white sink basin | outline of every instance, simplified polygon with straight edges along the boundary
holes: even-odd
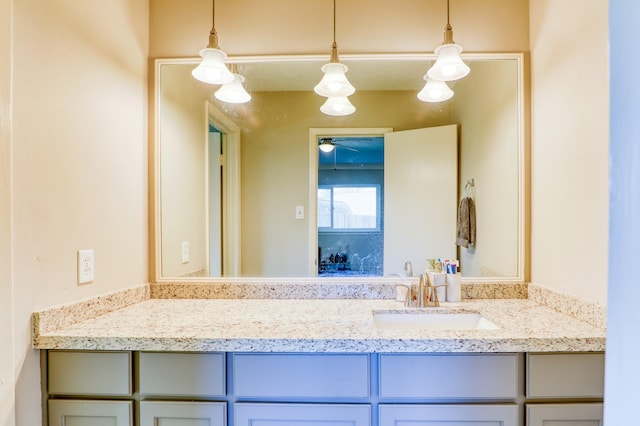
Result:
[[[500,328],[477,312],[449,312],[422,310],[407,310],[405,311],[373,311],[373,317],[375,326],[379,329],[406,330],[491,330]]]

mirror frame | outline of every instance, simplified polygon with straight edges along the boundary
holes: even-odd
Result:
[[[161,111],[159,95],[161,86],[161,68],[165,65],[188,64],[196,65],[201,58],[158,58],[154,60],[153,74],[150,80],[149,162],[149,282],[172,282],[225,283],[231,282],[264,283],[327,283],[329,278],[316,276],[298,277],[162,277],[161,260],[161,238],[160,127],[159,119]],[[530,235],[530,217],[529,210],[530,188],[530,118],[528,64],[524,53],[462,53],[462,57],[464,61],[483,60],[515,60],[517,64],[517,73],[518,179],[518,230],[517,275],[502,277],[462,277],[462,283],[526,283],[529,279],[530,261],[528,252]],[[327,61],[326,55],[259,55],[229,57],[226,63],[280,62],[285,61]],[[341,54],[341,60],[376,61],[384,60],[393,61],[426,60],[434,61],[436,57],[433,53],[409,53],[405,54]],[[375,283],[389,283],[395,280],[389,277],[331,277],[331,282],[358,283],[368,282]],[[239,196],[231,201],[236,210],[225,227],[226,231],[240,237],[240,201]],[[240,248],[238,244],[233,250],[234,266],[231,270],[239,270],[240,260]],[[315,148],[315,133],[328,130],[310,129],[309,146]],[[240,170],[238,166],[236,175],[228,176],[240,189]],[[210,102],[206,109],[209,121],[215,108]],[[240,131],[236,135],[236,142],[240,144]],[[236,126],[230,120],[226,126]],[[310,149],[309,157],[311,162],[313,156]]]

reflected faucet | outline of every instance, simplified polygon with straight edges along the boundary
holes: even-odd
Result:
[[[404,269],[405,273],[406,276],[409,277],[413,276],[412,265],[411,261],[406,261],[404,265]]]

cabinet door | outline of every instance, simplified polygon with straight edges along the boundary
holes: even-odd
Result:
[[[380,404],[379,409],[379,426],[519,426],[518,415],[518,406],[514,404],[503,405],[402,405]]]
[[[49,400],[48,405],[48,410],[49,426],[133,426],[132,411],[132,401],[100,401],[78,400]]]
[[[140,403],[140,426],[222,426],[226,426],[226,403],[183,402],[145,401]]]
[[[603,404],[599,403],[589,403],[579,404],[528,404],[526,408],[527,414],[527,426],[603,426]]]
[[[343,404],[271,404],[237,403],[235,407],[235,426],[281,426],[285,424],[300,426],[370,426],[371,410],[369,405]]]

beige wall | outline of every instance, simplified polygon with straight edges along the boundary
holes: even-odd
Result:
[[[531,249],[532,281],[591,300],[606,303],[608,210],[608,51],[607,0],[585,2],[578,0],[539,0],[531,2],[532,122],[532,242]]]
[[[40,381],[38,352],[31,349],[31,312],[42,308],[145,283],[147,279],[147,107],[148,5],[145,0],[116,0],[102,3],[61,0],[50,2],[27,0],[14,3],[13,80],[12,186],[13,202],[13,295],[15,346],[13,367],[16,375],[16,411],[18,425],[40,425]],[[95,249],[95,283],[76,286],[76,253],[78,249]]]
[[[13,356],[14,352],[13,309],[12,250],[11,221],[11,121],[11,54],[12,32],[11,20],[12,0],[0,0],[0,343],[0,426],[12,426],[15,422],[15,378]]]
[[[162,275],[172,277],[194,274],[206,269],[206,260],[205,175],[206,147],[205,130],[207,126],[205,106],[205,101],[209,97],[210,87],[194,79],[190,73],[192,66],[169,66],[164,67],[162,74],[162,113],[161,127],[162,149],[160,150],[161,164],[169,164],[173,167],[161,167],[162,251]],[[189,242],[190,250],[189,263],[182,263],[182,242]]]
[[[476,206],[477,242],[474,247],[466,248],[460,247],[460,258],[464,276],[473,277],[513,277],[518,275],[518,242],[519,214],[519,155],[518,103],[519,99],[518,84],[519,73],[516,61],[506,64],[501,61],[473,62],[473,71],[454,85],[455,93],[452,106],[453,122],[460,123],[460,193],[464,194],[465,184],[472,178],[476,184],[471,192],[474,197]]]
[[[235,0],[216,2],[216,29],[219,35],[220,46],[230,55],[312,53],[329,55],[332,39],[332,1],[318,1],[281,0],[277,2]],[[337,41],[341,53],[429,52],[442,42],[444,26],[446,22],[446,2],[439,0],[379,0],[374,3],[366,0],[337,1]],[[527,51],[529,47],[528,18],[528,0],[457,0],[451,2],[451,18],[455,39],[469,52]],[[206,46],[211,25],[211,0],[195,0],[187,4],[170,0],[150,0],[150,57],[174,57],[197,56],[200,49]]]

